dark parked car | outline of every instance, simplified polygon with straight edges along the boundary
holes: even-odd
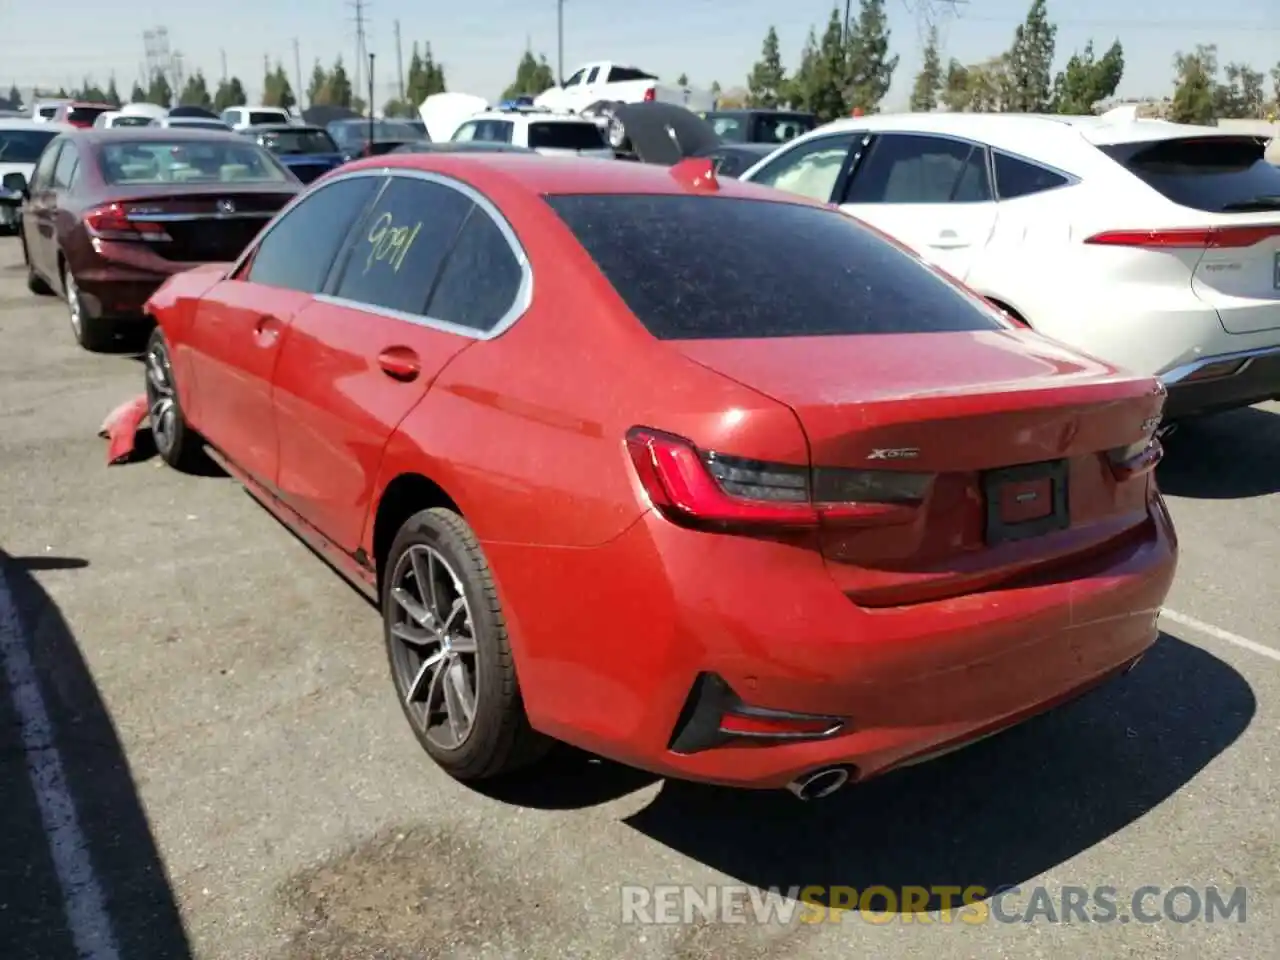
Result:
[[[736,178],[776,149],[777,144],[755,143],[723,143],[716,146],[698,151],[695,155],[710,158],[715,162],[715,170],[720,176]]]
[[[289,124],[270,124],[251,127],[240,132],[270,151],[303,183],[309,183],[330,170],[345,162],[344,154],[327,131],[323,127]]]
[[[71,101],[60,104],[54,114],[52,119],[54,123],[66,124],[78,128],[91,128],[99,115],[117,109],[110,104],[93,102]]]
[[[431,140],[424,128],[420,130],[409,122],[396,120],[370,120],[366,118],[336,120],[326,126],[346,160],[389,153],[403,143],[417,143]]]
[[[91,351],[107,347],[116,334],[141,323],[143,303],[166,278],[201,263],[234,261],[266,222],[303,188],[266,149],[232,133],[144,127],[69,131],[54,139],[42,154],[25,192],[21,236],[30,289],[38,293],[59,292],[67,301],[73,333],[80,344]]]
[[[723,141],[734,143],[763,143],[776,147],[816,128],[818,124],[816,116],[808,113],[769,109],[713,110],[700,115],[712,126],[717,136]]]

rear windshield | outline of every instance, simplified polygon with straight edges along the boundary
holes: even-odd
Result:
[[[293,179],[268,152],[254,144],[235,141],[188,139],[178,140],[105,142],[100,149],[100,166],[105,182],[117,185],[144,185],[174,183],[284,182]]]
[[[655,337],[665,340],[786,337],[986,330],[1002,329],[1001,322],[914,258],[837,211],[794,204],[712,196],[620,195],[552,195],[546,200],[570,228],[635,315]]]
[[[289,121],[289,116],[283,112],[277,111],[250,111],[249,116],[249,124],[254,125],[280,123]]]
[[[83,106],[85,107],[76,107],[69,109],[66,119],[68,123],[87,124],[91,125],[98,116],[110,110],[110,107]]]
[[[583,150],[601,149],[606,147],[601,131],[593,122],[539,122],[530,124],[528,130],[528,147],[535,148]]]
[[[326,131],[313,129],[297,129],[295,130],[273,131],[262,135],[263,145],[274,152],[283,155],[316,154],[335,153],[338,147]]]
[[[25,129],[0,129],[0,164],[9,163],[17,163],[28,164],[36,162],[46,145],[60,132],[56,129],[48,131]]]
[[[1280,209],[1280,169],[1265,160],[1265,141],[1260,138],[1223,136],[1101,146],[1101,150],[1170,200],[1184,206],[1204,211],[1221,212]]]
[[[46,119],[52,119],[56,114],[58,109],[58,105],[48,105],[38,107],[37,110],[39,116]]]
[[[125,115],[123,114],[111,119],[111,126],[116,127],[141,126],[147,126],[153,123],[152,118],[146,116],[136,115]]]

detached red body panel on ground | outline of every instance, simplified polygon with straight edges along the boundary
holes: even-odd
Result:
[[[148,414],[147,400],[145,394],[140,395],[119,405],[107,416],[99,430],[99,436],[108,439],[108,465],[124,463],[130,461],[136,446],[136,434]]]

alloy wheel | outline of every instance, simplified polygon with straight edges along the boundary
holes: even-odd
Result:
[[[163,452],[171,448],[175,440],[177,411],[171,368],[166,350],[162,343],[154,343],[149,350],[145,359],[147,401],[152,434],[157,449]]]
[[[63,278],[70,318],[70,322],[77,339],[81,338],[83,321],[82,310],[82,304],[77,285],[70,271],[66,270]]]
[[[477,663],[477,643],[474,622],[461,579],[440,552],[425,544],[412,544],[399,559],[390,579],[393,604],[392,620],[388,627],[394,640],[392,660],[397,689],[413,722],[432,743],[444,750],[456,750],[464,744],[473,729],[480,690]]]

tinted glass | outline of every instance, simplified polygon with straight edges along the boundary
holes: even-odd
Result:
[[[753,134],[751,138],[753,142],[782,144],[814,129],[816,125],[814,118],[801,115],[775,114],[760,114],[753,118]]]
[[[73,184],[79,163],[79,154],[77,149],[69,143],[63,150],[58,159],[53,176],[53,189],[66,189]]]
[[[721,140],[731,142],[745,142],[747,135],[746,125],[743,118],[729,116],[709,114],[705,118],[712,126],[716,134]]]
[[[850,183],[843,202],[852,204],[865,203],[934,204],[990,201],[992,197],[986,168],[985,149],[980,146],[939,137],[892,134],[878,137]]]
[[[442,185],[414,178],[394,177],[368,213],[355,236],[335,296],[386,309],[421,315],[425,311],[428,295],[447,252],[474,203],[462,193]]]
[[[262,135],[262,144],[277,154],[286,155],[296,155],[334,153],[338,148],[328,133],[322,130],[301,128],[294,130],[273,131]]]
[[[483,331],[491,330],[511,308],[519,292],[523,275],[521,266],[500,228],[484,210],[474,206],[446,263],[426,312],[433,318]]]
[[[68,123],[91,125],[99,115],[108,112],[111,108],[104,106],[85,106],[81,107],[74,107],[68,110],[66,119]]]
[[[131,140],[103,143],[99,149],[99,163],[105,182],[117,185],[155,185],[169,183],[277,183],[290,181],[291,177],[268,152],[255,144],[229,137],[214,139]]]
[[[250,125],[279,123],[284,122],[288,122],[289,118],[287,114],[279,111],[250,111],[249,116],[249,121]]]
[[[150,125],[153,121],[150,117],[135,115],[125,115],[123,114],[111,119],[111,127],[134,127]]]
[[[829,201],[850,148],[854,142],[854,134],[816,138],[798,145],[784,155],[777,158],[751,178],[752,182],[770,186],[823,202]]]
[[[1210,137],[1127,144],[1100,147],[1103,151],[1174,203],[1200,210],[1219,212],[1280,209],[1280,168],[1265,160],[1265,144],[1261,139],[1248,137]]]
[[[25,129],[13,130],[0,129],[0,163],[35,163],[47,145],[58,134],[57,130],[46,131]]]
[[[1070,182],[1066,177],[1038,165],[1009,156],[999,152],[994,152],[994,163],[997,195],[1001,199],[1006,200],[1034,194],[1066,185]]]
[[[557,122],[543,123],[530,123],[528,130],[528,146],[533,149],[544,148],[582,150],[602,149],[606,147],[601,131],[595,124],[587,122],[576,123],[570,122]]]
[[[61,150],[66,146],[66,141],[51,144],[40,156],[30,182],[31,191],[42,190],[47,190],[51,188],[53,171]]]
[[[717,339],[901,333],[1002,329],[999,321],[913,257],[864,228],[853,219],[831,209],[733,198],[645,195],[561,195],[547,198],[636,316],[658,339]]]
[[[608,82],[622,82],[640,80],[657,80],[655,76],[634,68],[613,66],[610,70],[608,78]]]
[[[351,226],[383,181],[372,176],[339,181],[321,187],[295,206],[265,234],[255,254],[246,279],[251,282],[309,293],[320,292],[331,265]]]

